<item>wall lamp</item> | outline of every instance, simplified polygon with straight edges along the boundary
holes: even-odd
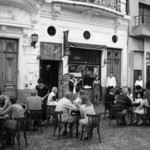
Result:
[[[36,45],[35,47],[36,42],[37,44],[38,38],[38,34],[35,33],[31,35],[31,41],[32,39],[31,46],[33,46],[35,50]]]

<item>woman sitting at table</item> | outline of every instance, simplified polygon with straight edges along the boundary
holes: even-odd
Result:
[[[81,126],[84,125],[88,125],[88,119],[87,114],[95,114],[95,112],[94,108],[92,104],[86,95],[82,95],[84,96],[81,96],[82,103],[80,107],[80,112],[82,120],[81,118],[79,122]],[[88,137],[87,135],[86,140]]]
[[[23,107],[19,104],[15,103],[17,102],[17,98],[15,96],[11,96],[10,99],[11,103],[12,103],[6,110],[2,110],[0,113],[0,117],[1,116],[9,115],[9,118],[12,120],[8,120],[4,123],[4,127],[5,127],[8,139],[8,144],[12,144],[10,143],[12,139],[11,138],[11,134],[10,129],[15,129],[16,127],[16,120],[14,120],[14,118],[23,117],[24,117],[24,112]]]
[[[144,96],[140,103],[141,103],[140,106],[137,107],[133,112],[138,115],[143,115],[144,113],[144,106],[148,106],[149,107],[150,94],[148,90],[145,90],[144,92]],[[143,121],[141,117],[138,123],[138,125],[140,125],[144,122]]]

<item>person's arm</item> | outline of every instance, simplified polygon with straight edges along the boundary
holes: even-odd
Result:
[[[0,115],[4,116],[2,115],[10,114],[12,111],[12,105],[10,106],[5,110],[3,110],[0,114]]]
[[[80,112],[81,118],[84,118],[84,115],[82,110],[82,106],[80,106]]]
[[[9,99],[8,98],[5,102],[5,103],[2,109],[4,110],[8,107],[10,103]]]
[[[114,76],[114,89],[116,86],[116,78]]]
[[[76,106],[72,104],[70,100],[67,101],[69,102],[66,102],[65,106],[69,111],[70,112],[73,110],[77,110]]]

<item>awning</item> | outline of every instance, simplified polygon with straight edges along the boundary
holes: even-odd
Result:
[[[106,45],[100,45],[90,44],[80,43],[68,42],[68,46],[71,47],[83,49],[95,50],[99,50],[106,49]]]

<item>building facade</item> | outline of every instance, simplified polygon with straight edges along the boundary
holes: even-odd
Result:
[[[65,84],[64,75],[69,74],[67,73],[73,74],[80,79],[84,76],[83,83],[87,89],[91,88],[93,79],[97,74],[100,78],[101,82],[101,92],[104,93],[106,85],[106,79],[109,73],[112,71],[117,81],[117,86],[124,86],[128,85],[128,78],[127,78],[129,69],[127,65],[127,60],[128,50],[127,46],[128,40],[128,33],[129,17],[126,10],[126,0],[117,0],[112,1],[108,0],[103,1],[101,0],[47,0],[43,1],[21,0],[19,1],[15,0],[3,1],[5,0],[0,0],[1,13],[0,14],[0,58],[1,71],[0,74],[0,85],[3,92],[8,96],[14,94],[18,95],[22,100],[27,96],[30,89],[35,87],[38,77],[42,78],[45,84],[47,84],[50,90],[54,86],[58,86],[58,98],[62,97],[65,90]],[[31,46],[32,39],[30,35],[36,33],[39,37],[35,47]],[[102,94],[101,99],[103,98],[103,94]]]
[[[129,12],[131,17],[130,21],[129,32],[128,53],[129,58],[128,59],[128,82],[129,86],[134,88],[135,81],[138,77],[139,75],[143,77],[142,78],[144,84],[144,88],[150,88],[150,71],[149,73],[150,67],[150,48],[149,50],[150,44],[150,29],[149,31],[150,25],[150,1],[148,0],[137,0],[135,1],[129,1]]]

